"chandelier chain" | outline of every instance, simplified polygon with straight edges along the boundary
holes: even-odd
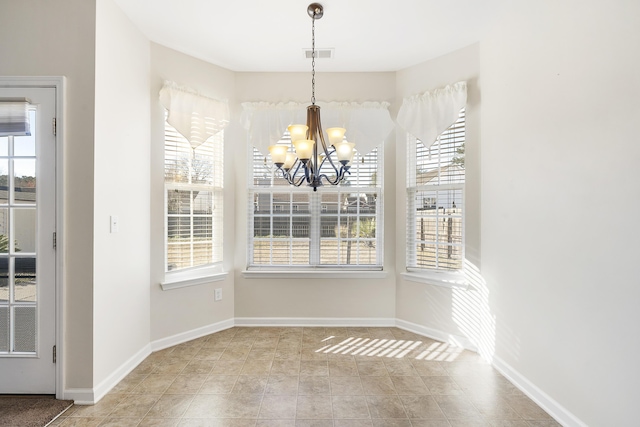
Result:
[[[311,101],[312,105],[315,105],[315,50],[315,14],[312,18],[312,94]]]

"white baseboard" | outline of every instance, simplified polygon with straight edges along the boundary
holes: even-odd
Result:
[[[395,325],[396,327],[430,338],[472,351],[477,352],[477,346],[472,341],[465,337],[451,334],[421,325],[398,319],[395,319]]]
[[[153,352],[186,342],[194,339],[230,328],[234,326],[234,318],[215,323],[171,336],[150,342],[150,347]]]
[[[385,318],[277,318],[273,317],[267,318],[243,318],[235,318],[235,326],[295,326],[299,327],[304,326],[328,327],[326,326],[341,327],[390,327],[395,326],[397,320]]]
[[[151,354],[151,346],[147,344],[135,354],[126,361],[114,371],[105,379],[92,389],[65,389],[63,399],[69,399],[74,400],[74,404],[79,405],[91,405],[95,404],[142,362],[145,358]]]
[[[86,388],[72,388],[70,389],[66,389],[63,391],[63,395],[61,399],[66,400],[73,400],[75,405],[92,405],[95,403],[94,396],[94,389]]]
[[[493,366],[506,378],[564,427],[587,427],[587,424],[582,421],[557,402],[534,384],[521,374],[514,369],[500,358],[494,355],[492,362]]]

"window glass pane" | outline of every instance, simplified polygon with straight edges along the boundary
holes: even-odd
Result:
[[[191,207],[191,191],[187,191],[174,189],[169,189],[167,192],[167,214],[189,214]]]
[[[5,208],[0,208],[0,254],[7,254],[9,250],[9,209]]]
[[[35,253],[36,249],[36,208],[25,208],[23,209],[13,209],[14,225],[14,235],[15,239],[14,244],[14,252],[20,252]]]
[[[408,138],[407,179],[408,184],[407,227],[408,244],[407,253],[407,266],[416,268],[454,270],[462,268],[464,241],[463,218],[463,198],[465,175],[465,112],[462,110],[456,123],[443,133],[431,147],[425,148],[422,143],[411,137]]]
[[[36,257],[30,257],[28,258],[15,258],[14,264],[15,268],[15,285],[14,289],[15,295],[14,297],[15,301],[26,302],[36,302]]]
[[[345,265],[348,259],[351,265],[380,266],[382,257],[375,249],[381,237],[376,233],[374,224],[378,221],[378,199],[381,194],[382,172],[380,149],[376,149],[365,155],[356,152],[350,170],[351,174],[338,187],[326,183],[316,193],[304,183],[298,187],[291,186],[272,164],[270,159],[251,147],[253,151],[252,180],[250,184],[249,199],[250,205],[249,222],[254,239],[249,243],[250,252],[248,257],[251,265],[298,265],[302,266],[323,265]],[[332,179],[335,174],[326,160],[322,170]],[[279,144],[284,145],[292,152],[289,136],[286,132]],[[367,256],[360,254],[366,248]]]
[[[0,302],[7,302],[9,299],[9,281],[8,258],[4,257],[0,257]],[[2,332],[0,329],[0,334]]]
[[[14,197],[15,204],[34,204],[36,200],[36,163],[35,159],[18,159],[13,160],[14,168],[14,188],[15,192]]]
[[[29,110],[30,120],[30,127],[31,135],[27,136],[14,136],[14,156],[36,156],[35,148],[36,150],[36,143],[35,145],[37,128],[36,123],[36,110]]]
[[[0,352],[7,353],[9,350],[9,339],[10,335],[9,330],[10,325],[9,320],[9,307],[5,306],[0,308]],[[0,283],[0,296],[2,287]]]
[[[35,352],[36,341],[36,309],[33,305],[26,307],[14,307],[14,352]]]
[[[9,183],[8,174],[9,173],[8,168],[8,159],[0,159],[0,205],[4,205],[8,204]]]
[[[8,156],[8,137],[6,136],[2,137],[0,137],[0,156]]]

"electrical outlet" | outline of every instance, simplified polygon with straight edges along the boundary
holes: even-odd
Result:
[[[222,289],[220,288],[216,288],[214,292],[214,299],[215,301],[219,301],[222,300]]]

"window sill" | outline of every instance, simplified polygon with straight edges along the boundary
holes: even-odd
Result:
[[[405,272],[400,274],[405,280],[442,287],[465,290],[469,289],[470,284],[463,274],[452,274],[429,272]]]
[[[356,271],[328,270],[299,271],[272,270],[263,270],[259,271],[253,270],[245,270],[241,272],[243,277],[249,279],[297,279],[301,278],[338,279],[381,279],[387,277],[387,272],[378,270],[366,271],[362,270]]]
[[[218,273],[212,273],[195,277],[188,278],[188,277],[177,278],[160,283],[161,288],[164,291],[199,285],[223,280],[228,276],[228,272],[220,272]]]

